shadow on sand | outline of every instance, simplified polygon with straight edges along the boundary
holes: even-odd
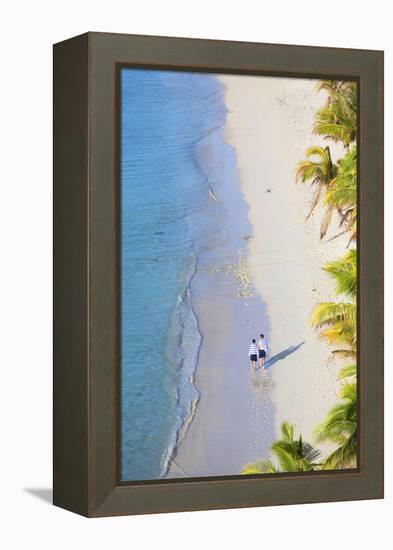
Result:
[[[304,345],[305,341],[304,341],[294,346],[291,346],[268,359],[265,364],[265,369],[267,369],[274,365],[275,363],[284,359],[288,356],[295,352],[301,347]]]

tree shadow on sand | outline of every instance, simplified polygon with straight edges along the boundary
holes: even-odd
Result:
[[[284,359],[295,352],[301,347],[305,344],[305,340],[297,345],[288,347],[288,348],[284,350],[273,356],[265,362],[265,369],[269,368],[275,364],[275,363]]]

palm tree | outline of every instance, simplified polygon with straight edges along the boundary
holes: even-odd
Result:
[[[314,308],[311,315],[310,323],[315,329],[319,330],[319,336],[330,345],[339,346],[332,351],[334,356],[344,358],[356,358],[357,332],[356,328],[357,318],[356,306],[357,284],[357,254],[356,249],[351,249],[342,259],[327,263],[324,269],[332,275],[336,282],[336,293],[339,295],[346,295],[347,301],[343,302],[326,302],[318,303]]]
[[[348,231],[351,231],[350,242],[356,239],[357,200],[357,149],[355,144],[352,147],[341,160],[338,161],[338,169],[336,178],[332,182],[331,186],[324,198],[324,206],[332,206],[340,212],[341,216],[341,224],[345,224]]]
[[[356,239],[357,197],[357,151],[356,147],[357,127],[357,89],[355,83],[340,81],[325,80],[317,83],[317,89],[326,91],[328,96],[325,104],[317,113],[313,132],[335,142],[342,142],[346,151],[345,155],[335,166],[332,161],[329,147],[312,147],[306,153],[308,159],[298,164],[297,179],[303,182],[309,181],[317,186],[308,218],[314,210],[321,198],[326,211],[321,225],[320,234],[321,239],[325,236],[334,210],[338,212],[341,218],[340,225],[350,232],[349,246],[350,242]],[[324,269],[335,279],[337,296],[345,296],[343,301],[318,303],[312,311],[310,323],[319,331],[319,336],[334,347],[332,353],[343,358],[356,358],[357,335],[356,318],[357,274],[357,255],[355,249],[349,251],[341,260],[327,263]],[[325,421],[317,427],[315,435],[318,442],[327,441],[335,443],[337,447],[318,468],[330,469],[351,467],[356,464],[357,448],[357,401],[356,382],[352,381],[356,374],[356,363],[342,367],[338,378],[346,381],[340,393],[340,402],[330,410]],[[254,465],[255,469],[274,467],[270,460]]]
[[[333,182],[337,174],[337,167],[332,161],[330,149],[327,145],[326,147],[310,147],[306,152],[307,159],[299,163],[296,172],[296,180],[304,183],[311,180],[311,185],[316,186],[310,210],[306,218],[306,220],[310,217],[322,197],[324,197],[331,190]],[[334,207],[328,203],[325,214],[321,223],[320,234],[321,239],[325,236],[332,217]]]
[[[357,290],[357,252],[355,248],[348,251],[344,257],[338,260],[329,262],[325,265],[324,270],[331,274],[334,278],[336,282],[336,294],[340,295],[344,294],[352,298],[356,298]]]
[[[316,85],[316,91],[324,90],[328,93],[327,104],[335,101],[342,95],[346,96],[347,100],[353,102],[356,107],[356,87],[355,83],[349,81],[331,80],[319,80]]]
[[[325,89],[328,93],[328,99],[325,106],[317,112],[314,127],[314,134],[323,135],[326,139],[330,139],[336,142],[341,141],[347,149],[350,144],[356,140],[357,130],[357,95],[356,84],[351,82],[333,81],[320,81],[317,86],[318,90]]]
[[[294,425],[288,422],[283,422],[281,426],[281,439],[273,443],[271,447],[271,451],[275,456],[279,464],[280,468],[276,467],[271,459],[266,460],[262,459],[254,463],[247,464],[242,470],[241,474],[269,473],[277,473],[281,471],[287,472],[308,471],[312,471],[319,468],[320,451],[316,449],[310,444],[302,440],[301,434],[298,439],[294,439]]]
[[[352,467],[356,467],[357,449],[357,396],[356,383],[347,383],[343,387],[340,393],[341,402],[330,410],[325,421],[320,424],[315,431],[315,437],[317,442],[331,441],[339,446],[324,460],[323,469],[335,469]]]
[[[333,80],[319,80],[316,85],[316,89],[318,92],[324,90],[328,93],[327,104],[329,104],[335,100],[343,84],[343,81]]]
[[[319,330],[319,337],[324,340],[330,345],[336,345],[340,348],[333,349],[331,354],[344,358],[356,358],[356,304],[348,302],[323,302],[316,305],[312,313],[310,322],[313,327]]]

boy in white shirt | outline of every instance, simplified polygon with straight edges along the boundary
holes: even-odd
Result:
[[[260,334],[260,337],[258,341],[258,350],[259,362],[261,369],[264,369],[265,362],[267,354],[269,351],[269,347],[267,342],[265,339],[263,334]]]

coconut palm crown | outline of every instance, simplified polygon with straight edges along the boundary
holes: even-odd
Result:
[[[345,296],[346,301],[326,302],[318,303],[313,309],[310,320],[310,324],[319,331],[319,337],[327,342],[329,345],[334,346],[332,352],[335,357],[356,359],[357,329],[356,331],[357,317],[356,299],[357,287],[357,254],[356,249],[351,249],[342,259],[330,262],[323,268],[332,275],[336,283],[336,294]]]
[[[247,464],[242,470],[241,474],[270,473],[304,471],[310,471],[319,469],[320,465],[318,461],[320,457],[320,451],[307,442],[303,442],[301,434],[296,440],[294,433],[294,425],[288,422],[283,422],[281,426],[281,439],[273,443],[271,447],[271,451],[280,466],[278,468],[271,459],[263,459],[253,463]]]
[[[341,141],[346,149],[356,140],[357,130],[357,95],[356,84],[349,82],[335,81],[320,81],[317,86],[317,90],[325,89],[329,95],[325,105],[317,112],[314,128],[314,133],[336,142]]]
[[[340,393],[341,402],[329,411],[326,419],[317,428],[314,434],[316,441],[320,442],[329,441],[334,443],[338,446],[324,461],[323,469],[331,469],[355,467],[357,454],[357,396],[356,383],[347,383],[343,387]]]
[[[337,167],[332,161],[329,146],[325,147],[310,147],[306,152],[306,159],[298,164],[296,174],[296,180],[303,183],[310,182],[315,188],[314,194],[309,212],[306,218],[307,221],[322,198],[323,200],[331,188],[337,174]],[[334,206],[331,204],[327,204],[325,213],[321,223],[320,234],[321,239],[325,236],[332,217]]]
[[[343,158],[338,161],[337,175],[331,183],[330,187],[324,198],[324,204],[326,207],[331,206],[337,209],[341,217],[341,225],[345,226],[347,231],[350,231],[350,242],[356,239],[357,202],[357,150],[356,145],[353,145]]]

